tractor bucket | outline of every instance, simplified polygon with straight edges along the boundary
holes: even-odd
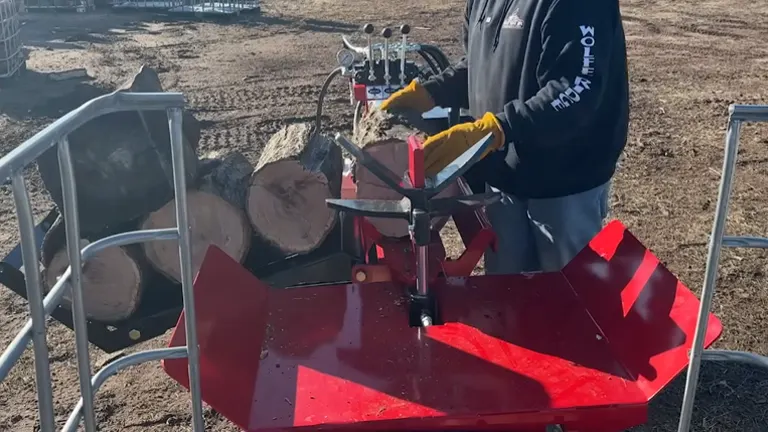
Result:
[[[546,425],[561,425],[566,432],[617,432],[645,422],[648,401],[686,367],[693,338],[699,302],[620,222],[611,222],[560,272],[517,275],[440,278],[430,286],[438,302],[439,318],[432,327],[409,326],[407,300],[403,286],[392,282],[314,286],[284,289],[269,288],[217,248],[211,247],[194,283],[201,355],[201,382],[204,401],[245,431],[282,430],[475,430],[542,431]],[[184,386],[188,386],[186,359],[165,360],[165,371]],[[705,344],[710,345],[723,330],[717,318],[711,316]],[[183,315],[169,343],[176,348],[185,344]]]

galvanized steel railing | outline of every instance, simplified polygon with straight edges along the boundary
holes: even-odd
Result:
[[[64,116],[0,159],[0,181],[10,178],[18,220],[30,318],[17,336],[0,356],[0,381],[4,380],[31,340],[33,344],[38,406],[41,432],[52,432],[56,430],[49,359],[46,341],[46,318],[58,305],[66,290],[71,289],[73,318],[76,343],[76,352],[81,398],[64,427],[64,431],[76,431],[82,418],[86,432],[97,431],[94,413],[94,393],[108,377],[113,375],[123,368],[148,361],[188,356],[193,428],[195,432],[204,430],[199,373],[199,361],[192,282],[193,278],[191,262],[186,183],[183,153],[182,122],[183,95],[179,93],[122,93],[116,92],[92,100]],[[78,220],[77,195],[68,135],[88,121],[105,114],[123,111],[141,111],[145,110],[165,110],[168,115],[176,208],[177,228],[127,232],[104,238],[79,250],[80,229]],[[104,249],[110,247],[158,240],[178,240],[187,342],[187,347],[151,350],[132,354],[112,362],[91,377],[87,330],[82,291],[82,263]],[[44,299],[39,271],[38,250],[34,235],[35,223],[22,171],[45,152],[57,146],[63,194],[63,212],[70,266]]]
[[[719,350],[704,350],[704,343],[708,321],[714,295],[721,248],[728,247],[768,248],[768,238],[740,236],[728,236],[724,234],[728,208],[737,156],[741,126],[745,122],[768,122],[768,105],[730,105],[728,125],[725,143],[725,153],[712,232],[710,236],[704,281],[701,296],[701,301],[687,375],[683,403],[677,432],[688,432],[690,428],[695,398],[700,372],[700,367],[702,359],[713,360],[725,360],[741,362],[768,369],[768,358],[751,353]]]

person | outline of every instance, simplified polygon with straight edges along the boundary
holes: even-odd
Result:
[[[423,82],[415,81],[392,95],[379,107],[387,111],[414,110],[423,113],[437,106],[467,108],[475,121],[459,124],[427,138],[424,143],[425,167],[428,175],[434,175],[474,144],[489,134],[493,134],[492,149],[467,175],[490,191],[502,192],[502,201],[485,209],[497,237],[497,249],[486,253],[486,274],[499,274],[560,270],[601,230],[608,211],[610,183],[627,140],[629,117],[629,84],[625,37],[618,0],[468,0],[464,15],[463,36],[465,55],[457,64]]]

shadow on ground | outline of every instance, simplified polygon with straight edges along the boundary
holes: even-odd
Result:
[[[91,78],[87,77],[56,80],[61,75],[53,73],[43,73],[31,70],[26,70],[11,80],[5,82],[0,92],[0,113],[14,120],[20,121],[39,118],[55,119],[78,107],[89,100],[107,93],[109,91],[91,83]]]
[[[752,432],[765,432],[768,428],[768,399],[765,395],[768,390],[768,371],[740,362],[725,362],[707,361],[702,363],[701,375],[697,392],[690,432],[722,432],[729,431]],[[682,403],[686,376],[684,370],[670,385],[651,401],[648,424],[634,428],[626,432],[668,432],[677,430],[680,411]]]
[[[251,27],[274,26],[283,26],[289,30],[328,33],[350,33],[359,29],[357,25],[340,21],[313,19],[305,19],[287,16],[273,16],[257,12],[245,13],[238,15],[218,15],[196,16],[188,14],[176,14],[165,12],[151,12],[131,10],[107,10],[85,14],[29,13],[22,18],[22,38],[26,47],[50,50],[85,50],[91,45],[116,43],[120,38],[133,33],[150,34],[158,34],[162,32],[150,28],[150,24],[161,23],[171,26],[182,26],[193,31],[196,25],[202,23],[214,23],[218,25],[235,25]],[[62,14],[67,19],[61,19]]]
[[[87,48],[91,44],[104,44],[113,43],[127,33],[148,32],[147,22],[138,16],[134,17],[109,13],[80,14],[36,13],[31,13],[23,15],[21,35],[25,46],[50,50],[65,49],[81,50]]]

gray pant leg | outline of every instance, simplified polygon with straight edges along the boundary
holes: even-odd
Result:
[[[532,271],[538,266],[535,245],[527,214],[527,202],[518,198],[504,194],[500,202],[487,206],[486,212],[497,239],[496,253],[488,249],[485,254],[485,274],[514,274]],[[488,191],[498,191],[487,186]]]
[[[578,254],[601,230],[608,211],[610,188],[610,182],[581,193],[559,198],[528,200],[528,214],[537,252],[540,269],[547,272],[560,270]]]
[[[564,197],[548,199],[523,200],[505,194],[500,202],[487,207],[486,211],[497,238],[497,252],[485,251],[485,274],[513,274],[538,271],[559,271],[601,230],[608,212],[609,192],[610,182],[588,191]]]

